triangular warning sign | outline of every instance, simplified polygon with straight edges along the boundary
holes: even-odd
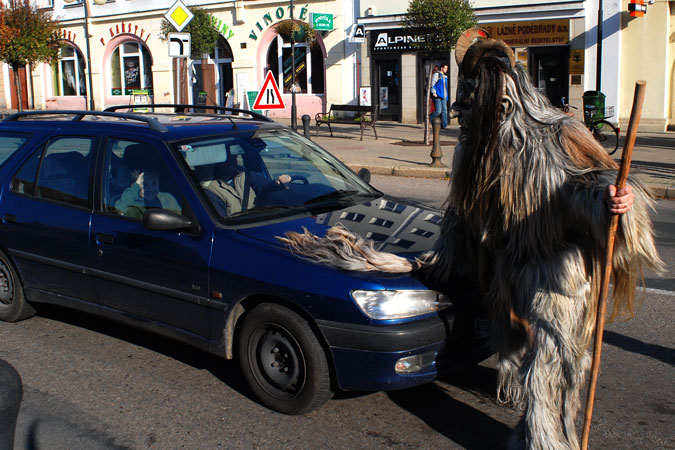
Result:
[[[252,109],[260,110],[281,109],[286,109],[272,71],[268,71],[261,88],[256,98]]]

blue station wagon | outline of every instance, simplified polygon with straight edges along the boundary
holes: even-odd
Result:
[[[127,105],[100,112],[74,111],[21,112],[0,122],[0,319],[12,322],[30,317],[39,303],[55,304],[127,323],[189,344],[225,358],[237,358],[252,392],[265,406],[287,414],[302,414],[323,405],[338,390],[372,391],[401,389],[433,381],[441,372],[474,364],[490,355],[485,323],[473,311],[475,292],[460,280],[450,293],[429,289],[413,276],[341,271],[307,262],[292,253],[277,238],[287,232],[307,230],[321,237],[330,226],[341,225],[375,242],[378,249],[412,258],[431,248],[439,233],[440,212],[383,195],[319,146],[291,130],[253,112],[212,107],[207,114],[185,105],[150,105],[140,112]]]

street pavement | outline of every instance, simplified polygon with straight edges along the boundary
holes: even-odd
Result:
[[[340,124],[332,125],[334,137],[331,137],[327,126],[321,126],[318,135],[313,119],[309,127],[311,139],[337,157],[355,171],[367,167],[372,174],[412,177],[437,178],[449,178],[451,169],[453,154],[459,132],[459,128],[454,119],[446,130],[441,130],[440,135],[442,157],[440,161],[445,167],[440,168],[430,167],[432,145],[423,145],[424,125],[381,121],[376,123],[378,139],[375,139],[372,128],[364,128],[363,140],[359,140],[361,129],[357,126]],[[637,175],[649,186],[656,197],[661,198],[675,199],[675,133],[638,133],[632,157],[631,174]],[[619,162],[625,139],[625,129],[621,136],[620,148],[613,156]],[[298,118],[298,133],[304,133],[302,121]],[[290,125],[290,119],[274,119],[286,125]],[[431,128],[428,141],[432,142]]]

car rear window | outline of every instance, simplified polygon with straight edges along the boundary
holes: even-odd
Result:
[[[22,147],[30,138],[29,134],[22,133],[0,132],[0,167],[4,164],[6,160]]]

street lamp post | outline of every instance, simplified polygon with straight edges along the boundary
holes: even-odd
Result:
[[[596,91],[601,92],[601,76],[602,54],[603,27],[603,0],[599,0],[599,4],[597,24],[597,42],[596,65]]]
[[[95,109],[95,105],[93,95],[92,71],[91,62],[90,38],[89,34],[88,25],[90,13],[88,0],[79,0],[84,6],[84,24],[85,42],[87,65],[87,76],[89,88],[87,94],[89,106],[89,110],[94,111]],[[93,0],[95,4],[100,5],[105,4],[107,0]],[[63,0],[67,3],[72,3],[77,0]]]
[[[294,11],[293,0],[290,0],[290,15],[292,24],[291,29],[291,60],[292,64],[291,87],[292,100],[291,107],[291,126],[294,131],[298,130],[297,129],[297,111],[296,104],[295,73],[296,69],[295,62],[295,37],[293,32],[294,18]]]

